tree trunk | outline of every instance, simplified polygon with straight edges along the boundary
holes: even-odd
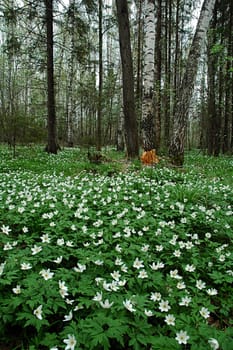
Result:
[[[216,116],[216,106],[215,85],[215,63],[213,54],[210,53],[213,41],[212,35],[211,34],[209,38],[208,51],[208,120],[207,139],[207,143],[208,155],[214,155],[215,142],[216,124],[215,126]]]
[[[139,122],[140,120],[141,122],[141,112],[142,92],[142,26],[143,28],[142,21],[142,1],[144,0],[139,0],[137,3],[138,8],[137,11],[137,47],[136,52],[137,58],[136,67],[137,65],[136,72],[136,108]],[[140,134],[140,129],[139,131],[139,136]]]
[[[122,105],[118,119],[117,132],[117,151],[124,151],[124,143],[125,145],[124,138],[124,116],[123,107]]]
[[[177,92],[176,96],[177,98],[175,110],[174,130],[169,149],[169,153],[172,163],[177,166],[182,166],[184,161],[184,146],[186,130],[187,126],[188,114],[189,107],[191,99],[196,76],[197,72],[199,57],[200,57],[202,44],[206,35],[210,20],[212,16],[215,3],[216,0],[204,0],[195,33],[186,64],[186,67],[183,78]]]
[[[54,81],[54,75],[53,52],[53,0],[45,0],[46,10],[46,18],[47,40],[47,96],[47,100],[48,122],[48,143],[46,147],[46,152],[56,154],[59,148],[57,143],[56,122],[55,104]]]
[[[223,142],[222,149],[223,153],[228,153],[230,150],[230,129],[233,134],[233,130],[231,130],[230,119],[231,121],[232,109],[231,101],[232,87],[232,74],[233,68],[232,59],[229,58],[232,56],[233,46],[232,40],[233,32],[233,5],[232,1],[230,1],[229,10],[229,15],[230,15],[228,24],[227,35],[227,54],[228,58],[226,66],[225,85],[225,110],[223,130]]]
[[[171,46],[172,24],[172,0],[166,0],[165,9],[165,79],[164,96],[163,100],[164,106],[164,145],[166,148],[169,146],[170,134],[170,129],[171,101]]]
[[[70,0],[69,8],[70,12],[71,37],[71,42],[70,55],[68,63],[68,67],[69,73],[68,78],[67,99],[67,143],[68,147],[73,147],[74,145],[74,109],[75,111],[74,102],[74,95],[73,97],[74,91],[73,92],[74,82],[74,76],[75,42],[75,32],[74,34],[75,28],[75,0]]]
[[[202,78],[201,81],[201,92],[200,90],[201,96],[201,101],[200,120],[200,135],[199,144],[200,148],[202,151],[206,151],[207,145],[207,132],[206,132],[208,124],[207,125],[208,120],[207,119],[207,115],[206,88],[206,66],[207,65],[203,64]]]
[[[179,85],[180,71],[180,0],[177,0],[176,3],[176,15],[175,34],[175,49],[174,68],[174,93],[176,93]],[[175,101],[176,97],[174,94],[174,99]]]
[[[144,20],[144,44],[145,42],[144,54],[143,81],[144,79],[143,89],[142,112],[142,118],[141,127],[142,131],[143,147],[145,151],[149,151],[155,148],[155,143],[156,139],[155,132],[155,107],[153,103],[154,95],[155,71],[155,35],[156,29],[155,4],[154,0],[144,0],[144,9],[145,13]]]
[[[127,156],[130,158],[135,158],[139,156],[138,134],[137,127],[137,123],[135,110],[134,89],[134,85],[133,66],[131,49],[130,34],[128,11],[128,5],[127,0],[116,0],[117,14],[119,33],[120,50],[122,67],[123,94],[124,116],[125,135],[125,139],[127,151]]]
[[[233,153],[233,63],[231,60],[231,68],[230,66],[231,72],[231,80],[230,89],[231,95],[229,99],[229,111],[230,117],[229,124],[231,127],[231,133],[229,138],[230,150],[232,155]],[[231,36],[233,33],[233,4],[231,1],[230,3],[231,22],[230,32],[231,30]],[[233,46],[232,41],[231,39],[230,52],[230,56],[233,57]]]
[[[158,0],[157,22],[156,33],[156,43],[155,50],[156,54],[155,61],[155,82],[156,80],[155,89],[155,147],[158,152],[158,148],[159,149],[161,141],[161,89],[162,59],[161,45],[162,17],[162,0]]]
[[[101,134],[102,114],[102,95],[103,75],[103,67],[102,50],[103,42],[102,23],[102,0],[99,0],[99,82],[98,101],[97,121],[97,151],[101,151],[101,140],[102,136]]]

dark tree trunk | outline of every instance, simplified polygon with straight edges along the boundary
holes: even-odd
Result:
[[[164,103],[164,136],[166,149],[169,145],[170,135],[170,126],[171,104],[171,46],[172,24],[172,3],[171,5],[172,0],[166,0],[165,9],[165,80]]]
[[[155,136],[155,147],[157,151],[160,147],[161,139],[161,70],[162,64],[161,41],[162,19],[162,0],[158,0],[157,22],[156,31],[156,45],[155,50],[156,54],[155,71],[155,79],[156,83],[155,96],[155,131],[156,129]]]
[[[233,153],[233,76],[233,63],[231,60],[231,82],[230,87],[231,95],[229,103],[230,104],[229,109],[230,118],[229,123],[231,127],[231,133],[229,142],[230,144],[230,150],[232,155]],[[232,39],[233,31],[233,4],[231,0],[230,4],[231,18],[231,30],[230,28],[231,33],[231,37]],[[230,54],[230,56],[233,57],[233,44],[231,39]]]
[[[213,155],[215,146],[214,147],[215,142],[216,124],[215,126],[216,116],[216,106],[215,85],[215,66],[213,54],[211,54],[210,49],[212,41],[212,39],[210,44],[209,42],[208,55],[208,124],[207,137],[207,141],[208,155]]]
[[[175,49],[174,68],[174,92],[175,94],[179,85],[180,71],[179,67],[180,67],[180,24],[180,0],[177,0],[176,3],[176,16],[175,35]],[[174,100],[176,99],[176,95],[174,95]]]
[[[222,149],[223,153],[227,153],[230,152],[230,130],[232,135],[233,131],[232,129],[231,131],[231,124],[230,126],[231,116],[233,111],[231,102],[232,90],[233,83],[232,82],[232,71],[233,67],[232,60],[229,58],[232,57],[233,47],[232,39],[233,33],[233,2],[231,1],[230,0],[229,9],[229,19],[227,33],[227,54],[228,58],[226,66],[225,87],[225,110],[223,130],[223,140]]]
[[[103,41],[102,24],[102,0],[99,0],[99,85],[98,102],[97,121],[97,151],[101,151],[101,143],[102,135],[101,129],[102,119],[102,95],[103,75],[103,71],[102,52]]]
[[[141,111],[142,91],[142,21],[142,0],[138,0],[137,24],[137,58],[136,79],[136,103],[137,115],[140,117],[137,119],[141,120]]]
[[[208,145],[208,155],[217,156],[219,155],[220,147],[220,136],[221,120],[219,115],[221,102],[221,94],[222,96],[221,88],[222,90],[220,75],[221,77],[221,68],[217,73],[218,60],[218,56],[211,51],[217,39],[216,35],[217,23],[217,13],[218,11],[216,2],[213,19],[211,24],[211,28],[208,39],[208,131],[207,135]],[[217,87],[219,88],[218,93],[218,102],[217,99]],[[217,82],[217,74],[219,74],[219,79]]]
[[[130,158],[135,158],[139,156],[138,134],[137,125],[136,115],[135,111],[134,88],[134,83],[133,68],[130,37],[130,32],[128,12],[128,5],[127,0],[116,0],[117,14],[119,32],[120,50],[122,66],[123,93],[124,119],[125,133],[125,137],[127,152],[127,156]]]
[[[201,82],[201,101],[200,120],[200,145],[200,149],[204,151],[206,151],[207,145],[207,134],[206,132],[208,124],[206,123],[208,122],[207,117],[207,107],[206,88],[206,72],[205,65],[203,65],[202,79]]]
[[[71,0],[73,1],[70,1],[70,8],[69,6],[70,15],[69,17],[71,29],[71,41],[70,56],[68,60],[68,67],[69,75],[68,80],[66,108],[67,120],[67,146],[69,147],[73,147],[74,145],[74,117],[75,111],[74,102],[74,93],[73,89],[74,85],[74,75],[75,51],[75,0]]]
[[[53,0],[45,0],[46,10],[46,18],[47,40],[47,97],[47,101],[48,123],[48,143],[46,147],[46,152],[56,154],[59,148],[57,143],[56,122],[55,103],[54,80],[54,75],[53,52]]]

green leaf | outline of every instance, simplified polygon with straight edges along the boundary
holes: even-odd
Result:
[[[110,348],[110,344],[108,338],[105,333],[100,333],[97,335],[96,333],[96,336],[92,339],[90,341],[90,349],[94,349],[97,345],[100,345],[102,349],[107,350]]]
[[[165,336],[160,335],[160,336],[150,338],[151,343],[152,345],[152,349],[155,350],[162,350],[160,349],[173,350],[180,349],[180,347],[176,340],[174,338],[170,338]]]
[[[58,343],[58,336],[54,333],[47,333],[43,336],[43,340],[41,340],[40,344],[48,347],[52,347],[53,345]]]

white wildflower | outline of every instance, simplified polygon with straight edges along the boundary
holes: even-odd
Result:
[[[150,300],[155,301],[160,301],[161,299],[161,293],[157,292],[152,292],[150,298]]]
[[[74,350],[75,347],[77,342],[75,336],[73,335],[68,334],[68,338],[63,340],[63,341],[66,345],[65,350]]]
[[[22,286],[18,285],[16,287],[12,289],[13,293],[18,294],[22,293],[21,292],[21,287]]]
[[[98,291],[95,296],[94,296],[92,300],[100,302],[101,300],[102,302],[102,292],[99,293]]]
[[[52,261],[58,264],[60,264],[62,262],[63,256],[61,256]]]
[[[219,343],[218,342],[215,338],[211,338],[208,340],[209,346],[210,344],[211,349],[216,350],[220,349],[219,348]]]
[[[197,280],[196,283],[196,287],[200,290],[201,290],[205,288],[206,288],[206,283],[201,280]]]
[[[159,308],[161,312],[165,312],[169,311],[170,307],[171,308],[168,301],[161,300],[161,302],[159,304]]]
[[[143,279],[148,277],[148,275],[146,271],[147,270],[142,269],[144,270],[140,270],[138,275],[138,279],[139,278]]]
[[[46,280],[52,279],[54,274],[53,272],[50,272],[50,269],[45,270],[45,269],[42,270],[38,273]]]
[[[185,270],[188,272],[194,272],[196,268],[194,265],[189,265],[188,263],[185,267]]]
[[[141,260],[138,259],[140,258],[136,258],[133,264],[133,267],[137,269],[143,268],[144,266],[143,261]]]
[[[32,254],[33,255],[35,255],[42,251],[42,247],[41,246],[33,245],[35,246],[31,248]]]
[[[214,288],[210,288],[212,289],[207,289],[207,291],[206,291],[208,295],[212,295],[211,296],[219,294],[218,293],[218,291]]]
[[[100,305],[104,308],[107,309],[108,308],[112,308],[110,307],[114,304],[113,303],[112,301],[111,304],[107,298],[104,302],[102,301],[100,301]]]
[[[29,263],[21,263],[21,269],[24,270],[28,270],[32,268],[31,264]]]
[[[175,325],[175,319],[174,315],[170,314],[168,314],[167,316],[166,314],[165,321],[168,325],[176,326]]]
[[[210,317],[210,313],[208,309],[204,307],[202,307],[200,311],[201,316],[205,318],[206,319]]]
[[[131,300],[127,299],[124,301],[123,300],[123,304],[126,309],[131,312],[136,312],[136,310],[137,309],[133,308],[133,302],[132,304]]]
[[[149,317],[153,316],[153,312],[150,310],[145,309],[144,312],[147,317]]]
[[[188,306],[192,299],[190,298],[192,297],[184,296],[186,297],[182,297],[181,301],[179,303],[180,306]]]
[[[68,315],[64,315],[64,317],[63,321],[66,322],[72,320],[73,316],[72,310],[71,310]]]
[[[11,233],[11,228],[10,230],[9,226],[2,225],[1,229],[4,234],[9,235],[10,231]]]
[[[186,331],[181,330],[181,331],[176,333],[176,338],[175,338],[178,342],[180,344],[187,344],[188,339],[190,338],[187,333]]]
[[[40,306],[36,308],[33,312],[33,313],[38,319],[42,320],[42,305],[40,305]]]

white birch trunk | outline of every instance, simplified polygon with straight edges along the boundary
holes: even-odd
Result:
[[[155,113],[153,103],[154,88],[155,70],[155,41],[156,31],[155,0],[145,0],[144,3],[144,56],[143,79],[143,88],[142,111],[142,122],[141,122],[143,146],[146,151],[150,150],[155,148]]]
[[[173,134],[169,149],[169,154],[171,158],[173,164],[178,166],[182,166],[184,161],[184,147],[186,131],[187,127],[188,113],[189,108],[198,67],[198,64],[201,52],[202,45],[206,36],[210,21],[212,17],[215,4],[216,0],[204,0],[201,10],[195,33],[186,64],[186,68],[180,87],[178,87],[176,104],[174,120],[175,121]]]

